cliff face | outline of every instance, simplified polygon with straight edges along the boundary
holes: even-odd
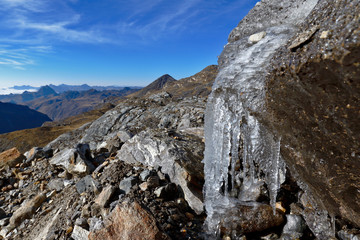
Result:
[[[250,202],[256,206],[259,202],[270,204],[275,209],[277,201],[282,201],[286,185],[293,177],[300,188],[294,196],[293,203],[285,206],[287,214],[300,215],[305,219],[310,229],[318,239],[333,239],[336,234],[331,227],[331,220],[339,218],[354,226],[360,226],[360,181],[358,172],[359,166],[359,101],[359,46],[360,42],[359,33],[359,1],[299,0],[284,1],[274,0],[263,0],[256,5],[231,33],[228,42],[219,59],[219,71],[208,101],[205,122],[205,204],[208,215],[206,225],[209,232],[216,232],[220,225],[221,233],[230,234],[235,230],[241,232],[241,219],[246,213],[240,209]]]
[[[263,121],[282,137],[282,153],[287,163],[310,188],[318,202],[334,216],[342,216],[360,227],[360,176],[358,170],[360,166],[359,156],[360,142],[360,129],[359,124],[360,102],[360,1],[320,1],[316,8],[302,25],[297,35],[285,46],[280,49],[273,59],[270,74],[267,78],[266,85],[266,111],[263,115]],[[306,37],[305,41],[298,45],[291,46],[301,35]]]

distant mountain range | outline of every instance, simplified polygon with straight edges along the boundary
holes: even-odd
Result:
[[[63,92],[70,91],[85,91],[93,89],[98,91],[111,90],[119,90],[119,91],[129,87],[132,89],[140,89],[143,87],[135,86],[91,86],[86,84],[80,85],[69,85],[65,84],[57,85],[49,84],[51,85],[47,85],[52,88],[55,92],[59,94]],[[29,85],[23,85],[19,86],[15,85],[15,86],[7,88],[1,88],[0,91],[0,97],[3,95],[17,94],[21,94],[25,91],[31,92],[35,92],[39,90],[39,89],[43,87],[36,87]]]
[[[49,85],[41,87],[38,91],[34,92],[25,91],[21,94],[0,95],[0,101],[25,105],[31,108],[47,115],[53,120],[59,120],[86,112],[92,110],[100,104],[116,99],[120,98],[137,91],[141,88],[137,87],[117,87],[119,90],[96,90],[87,85],[76,86],[64,85],[55,86],[58,92]],[[83,89],[85,90],[73,91],[65,90],[73,87],[76,89]],[[14,86],[17,88],[29,89],[29,86]],[[96,87],[100,89],[112,88],[110,87]]]
[[[133,86],[122,87],[120,86],[90,86],[86,84],[80,85],[67,85],[65,84],[57,85],[50,84],[49,86],[53,89],[58,93],[62,93],[68,91],[87,91],[93,89],[98,91],[113,90],[117,90],[119,91],[130,88],[132,89],[136,89],[138,90],[142,88],[143,87]]]
[[[45,122],[52,120],[48,116],[44,114],[31,109],[29,107],[15,104],[11,103],[4,103],[0,102],[0,134],[24,129],[39,127]]]

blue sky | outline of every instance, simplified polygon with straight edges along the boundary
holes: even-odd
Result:
[[[230,32],[255,4],[257,0],[186,0],[180,1],[168,0],[26,0],[0,0],[0,88],[16,85],[30,85],[37,86],[49,84],[72,84],[145,86],[158,77],[167,73],[178,79],[195,74],[208,65],[217,63],[217,57],[221,52]]]

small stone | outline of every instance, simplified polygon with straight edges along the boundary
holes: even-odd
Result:
[[[188,212],[186,212],[185,215],[188,219],[192,221],[194,219],[194,215]]]
[[[279,238],[277,234],[273,233],[269,234],[260,238],[262,240],[278,240]]]
[[[0,226],[3,227],[9,224],[9,222],[10,218],[4,218],[0,220]]]
[[[159,198],[163,198],[167,200],[169,200],[173,199],[177,197],[178,191],[176,184],[172,183],[170,183],[165,186],[157,188],[154,192],[155,195]]]
[[[146,182],[144,182],[140,184],[139,187],[142,191],[144,191],[148,190],[149,184]]]
[[[96,181],[89,175],[87,175],[76,183],[76,189],[79,194],[83,193],[84,192],[91,191],[96,193],[100,192],[101,188],[100,184]]]
[[[149,176],[151,175],[151,173],[149,169],[146,169],[140,173],[140,180],[142,181],[146,181]]]
[[[53,179],[48,183],[47,187],[51,190],[56,190],[58,192],[62,191],[64,187],[64,181],[61,179]]]
[[[71,178],[71,174],[69,173],[65,170],[66,171],[61,172],[63,173],[58,174],[59,179],[60,178],[69,179]]]
[[[2,209],[4,208],[0,208],[0,219],[3,219],[7,217],[7,213]]]
[[[125,142],[132,138],[133,135],[130,133],[124,130],[120,130],[117,134],[118,137],[121,142]]]
[[[352,230],[344,229],[340,231],[339,230],[338,235],[341,240],[360,240],[360,231],[358,230],[354,230],[356,229]]]
[[[56,190],[54,190],[46,194],[46,196],[48,199],[51,198],[56,195]]]
[[[159,177],[157,176],[149,176],[147,180],[148,186],[150,188],[154,188],[159,186]]]
[[[257,43],[258,42],[266,36],[266,32],[262,31],[264,32],[261,32],[254,34],[249,37],[249,41],[253,43]]]
[[[282,236],[281,234],[281,239],[299,239],[302,237],[304,230],[305,232],[306,226],[305,221],[303,220],[301,216],[297,215],[289,214],[287,216],[286,214],[287,222],[285,226],[284,225]]]
[[[116,188],[110,185],[106,187],[105,187],[95,200],[95,203],[99,205],[101,207],[107,207],[109,204],[110,199],[114,193]]]
[[[135,176],[131,176],[129,177],[124,179],[120,182],[119,187],[121,191],[125,192],[125,194],[128,194],[133,186],[137,183],[137,178]]]
[[[330,31],[322,31],[321,35],[320,36],[321,39],[325,39],[328,38],[329,32]]]
[[[43,193],[41,193],[29,201],[17,210],[15,212],[10,219],[10,224],[12,229],[20,225],[24,220],[32,217],[32,216],[40,205],[46,200],[46,195]]]
[[[77,218],[75,222],[75,225],[79,226],[85,229],[89,227],[89,226],[86,219],[84,218],[80,218],[82,217],[78,218]]]
[[[25,156],[20,153],[17,148],[13,148],[11,149],[10,149],[1,153],[0,154],[0,168],[5,166],[14,167],[18,164],[22,162],[25,158]]]
[[[64,187],[66,187],[72,185],[74,182],[71,180],[64,180],[63,183],[64,183]]]
[[[102,229],[104,226],[104,224],[102,220],[98,218],[94,217],[92,219],[91,217],[88,221],[89,227],[89,229],[92,233],[92,231],[96,231]]]

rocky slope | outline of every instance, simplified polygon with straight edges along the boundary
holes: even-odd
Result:
[[[52,121],[49,117],[42,113],[32,110],[25,106],[9,103],[4,103],[0,102],[0,134],[28,128],[33,128],[41,126],[45,121]]]
[[[1,171],[1,190],[0,197],[4,213],[1,224],[2,229],[0,234],[8,239],[70,239],[86,239],[77,236],[89,235],[91,239],[100,239],[108,235],[107,239],[118,239],[121,235],[125,239],[176,239],[187,238],[196,239],[201,231],[203,218],[202,213],[202,188],[203,178],[201,161],[203,152],[202,131],[205,102],[202,98],[190,98],[176,102],[165,92],[145,99],[127,100],[95,121],[86,129],[79,129],[61,136],[42,149],[36,148],[25,154],[25,160],[12,159],[6,161]],[[121,225],[122,218],[131,219]]]

